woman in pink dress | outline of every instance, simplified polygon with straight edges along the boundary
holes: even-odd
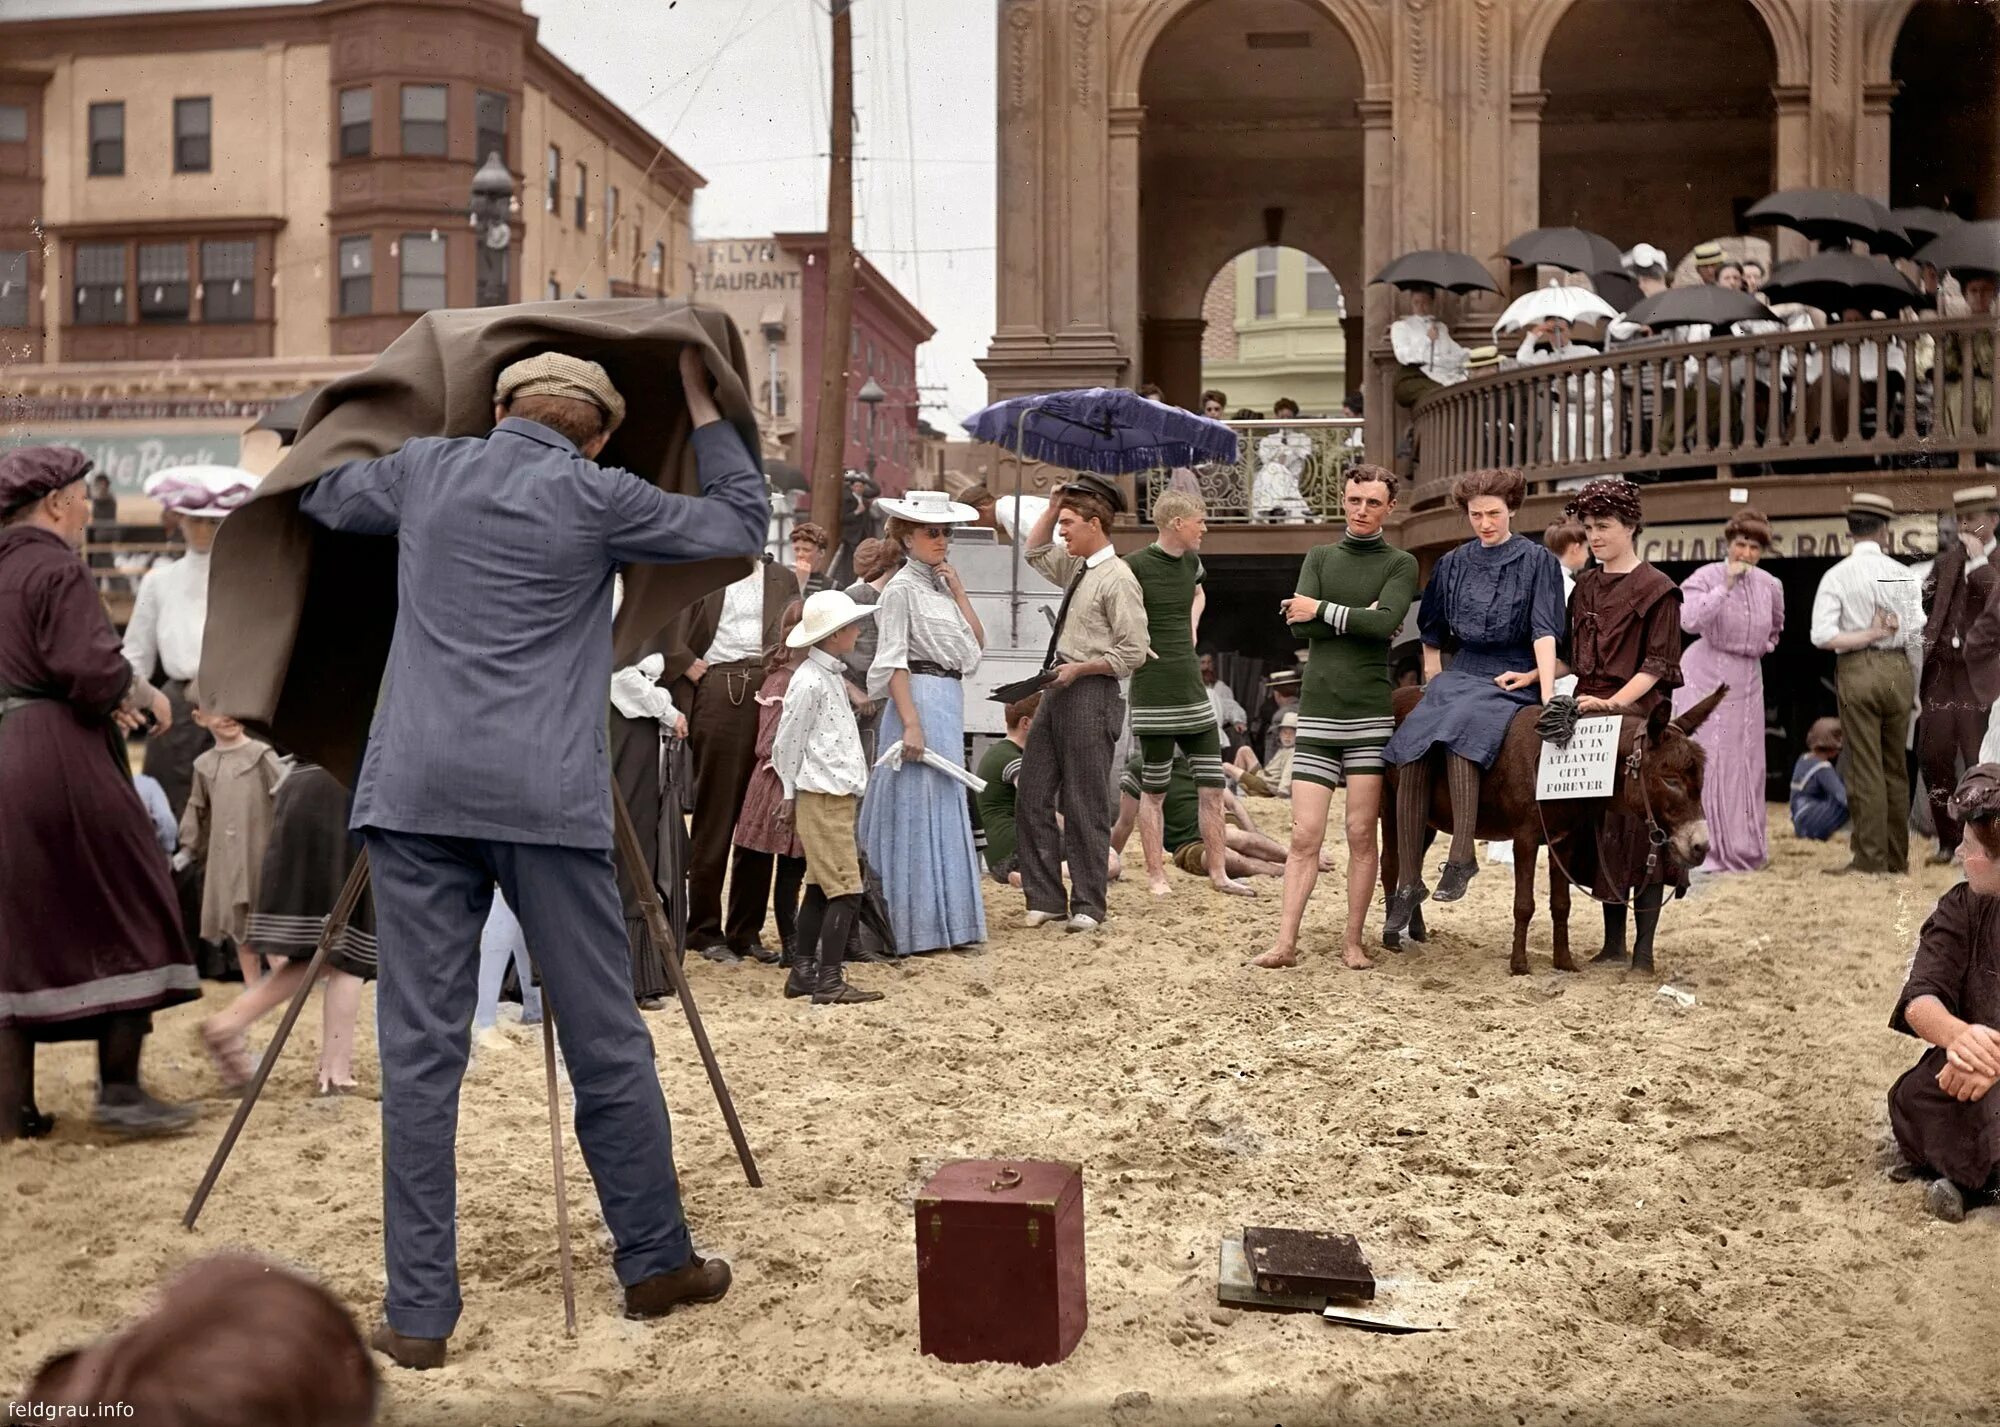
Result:
[[[1784,590],[1778,579],[1756,567],[1771,544],[1769,520],[1753,508],[1745,507],[1724,528],[1728,558],[1699,568],[1684,582],[1681,621],[1684,631],[1700,639],[1682,655],[1683,684],[1673,695],[1677,715],[1726,683],[1730,693],[1694,737],[1708,751],[1703,800],[1711,848],[1703,872],[1754,872],[1767,862],[1765,713],[1760,659],[1777,646],[1784,626]]]

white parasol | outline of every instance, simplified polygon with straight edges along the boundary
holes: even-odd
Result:
[[[1619,314],[1600,296],[1586,287],[1551,285],[1527,293],[1509,306],[1494,325],[1493,331],[1496,341],[1503,333],[1516,332],[1543,321],[1561,319],[1573,325],[1615,319]]]

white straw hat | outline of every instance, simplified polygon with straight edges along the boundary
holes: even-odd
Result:
[[[978,512],[974,507],[953,501],[946,492],[939,490],[910,490],[901,498],[884,497],[876,499],[875,508],[885,515],[919,524],[945,524],[968,523],[978,520]]]
[[[824,590],[813,594],[804,602],[802,618],[787,637],[787,645],[792,648],[803,648],[817,643],[848,625],[878,613],[877,607],[860,605],[842,590]]]

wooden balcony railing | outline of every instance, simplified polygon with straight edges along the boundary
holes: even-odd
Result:
[[[1416,477],[1412,503],[1419,508],[1445,501],[1454,477],[1467,470],[1498,466],[1522,469],[1535,492],[1563,488],[1597,475],[1618,473],[1644,482],[1869,465],[1967,469],[2000,457],[2000,425],[1995,425],[1997,317],[1847,324],[1687,343],[1644,340],[1571,360],[1505,368],[1432,393],[1415,407]]]
[[[1239,457],[1235,463],[1207,462],[1191,469],[1149,471],[1137,477],[1141,522],[1148,520],[1153,501],[1169,489],[1184,488],[1203,497],[1209,523],[1233,525],[1316,524],[1341,517],[1345,469],[1361,459],[1362,420],[1354,417],[1227,422],[1239,436]]]

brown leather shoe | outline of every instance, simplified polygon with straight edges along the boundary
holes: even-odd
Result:
[[[376,1327],[370,1335],[369,1344],[372,1350],[386,1354],[402,1367],[413,1370],[428,1370],[442,1367],[446,1359],[447,1339],[411,1337],[399,1334],[385,1322]]]
[[[726,1261],[691,1256],[687,1264],[677,1270],[644,1279],[625,1289],[625,1316],[633,1320],[659,1317],[684,1304],[703,1304],[716,1302],[725,1295],[731,1285],[731,1273]]]

